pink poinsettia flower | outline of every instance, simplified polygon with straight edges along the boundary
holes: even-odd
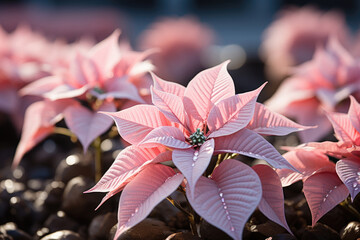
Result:
[[[330,37],[335,37],[339,39],[341,43],[348,45],[351,39],[344,17],[338,12],[332,11],[326,12],[322,12],[312,7],[307,6],[299,8],[295,7],[282,10],[266,30],[263,37],[263,42],[260,49],[260,53],[266,64],[267,71],[272,80],[281,80],[290,73],[291,68],[307,61],[312,58],[315,51],[318,46],[325,46]]]
[[[340,160],[336,162],[336,172],[341,180],[347,187],[353,200],[360,191],[360,114],[360,105],[353,96],[350,96],[351,102],[349,110],[347,114],[341,113],[328,113],[327,115],[335,131],[335,135],[339,142],[320,142],[322,143],[312,142],[300,146],[300,148],[304,148],[315,149],[324,153],[340,159]]]
[[[28,85],[21,90],[22,95],[35,95],[43,97],[45,102],[51,102],[50,107],[64,118],[68,128],[76,135],[86,151],[91,142],[107,130],[113,124],[112,120],[102,114],[97,114],[97,111],[115,111],[120,107],[119,104],[128,99],[140,103],[144,103],[142,96],[145,97],[151,93],[140,91],[137,86],[145,86],[149,80],[144,76],[147,71],[151,69],[152,65],[143,60],[149,53],[141,53],[133,52],[127,49],[121,51],[118,43],[119,31],[115,31],[111,36],[94,46],[86,52],[80,51],[76,53],[67,68],[62,66],[54,70],[55,74],[38,80]],[[28,142],[39,142],[42,138],[33,139],[35,135],[28,134],[29,128],[23,129],[23,135],[17,150],[14,163],[18,163],[23,155],[29,150]],[[72,103],[65,108],[60,108],[56,105],[62,105],[63,100],[73,100]],[[24,122],[33,122],[35,118],[30,112]]]
[[[325,112],[330,111],[345,112],[348,106],[348,97],[351,93],[356,99],[360,99],[360,68],[359,61],[355,60],[335,39],[331,39],[325,50],[319,48],[315,54],[314,59],[300,66],[297,70],[294,75],[284,81],[277,91],[265,104],[271,109],[275,111],[297,120],[300,124],[318,126],[317,128],[304,131],[300,133],[300,137],[303,142],[317,141],[328,135],[331,129],[331,125],[326,116]]]
[[[196,18],[190,17],[184,17],[180,18],[165,18],[154,23],[139,36],[139,48],[145,50],[154,48],[159,49],[158,53],[153,55],[151,58],[156,68],[154,72],[162,78],[176,82],[186,84],[189,78],[203,68],[202,59],[204,54],[214,42],[214,33],[211,29],[200,22]]]
[[[263,86],[254,91],[236,95],[232,79],[226,69],[228,62],[201,72],[192,79],[186,88],[176,83],[168,82],[153,75],[154,84],[151,90],[153,105],[139,105],[114,113],[105,113],[113,118],[118,128],[119,134],[135,148],[166,148],[167,160],[172,162],[186,180],[186,194],[192,206],[199,215],[228,234],[235,239],[241,239],[243,227],[247,219],[260,202],[262,189],[260,177],[267,180],[272,173],[264,174],[256,172],[246,165],[234,159],[226,159],[217,166],[210,177],[202,176],[212,160],[212,155],[224,153],[237,153],[256,158],[264,159],[276,168],[287,168],[295,170],[261,135],[282,135],[307,128],[269,110],[256,100]],[[127,196],[125,189],[121,196],[118,218],[119,222],[116,236],[146,217],[150,210],[142,211],[136,209],[144,204],[138,203],[135,196]],[[118,191],[127,180],[118,181],[117,175],[123,176],[124,172],[140,169],[124,162],[115,162],[95,187],[89,191],[105,191],[111,194]],[[288,228],[282,212],[274,209],[278,207],[273,199],[269,199],[270,193],[264,196],[264,213],[271,218]],[[137,183],[137,192],[145,191],[145,187],[139,188],[141,184]],[[136,181],[139,177],[135,177],[127,186]],[[162,194],[163,199],[170,193],[166,192]],[[149,191],[160,191],[159,187]],[[113,173],[122,169],[119,175]],[[120,166],[122,163],[127,171]],[[131,162],[138,162],[132,158]],[[127,176],[128,181],[132,178]],[[178,181],[177,186],[182,182]]]
[[[295,172],[288,169],[280,169],[276,170],[280,178],[283,187],[288,186],[297,181],[302,180],[303,182],[303,190],[307,201],[309,205],[312,216],[312,225],[314,226],[319,219],[341,202],[346,199],[349,194],[349,191],[338,175],[335,168],[335,163],[331,162],[326,154],[322,151],[311,149],[312,150],[302,149],[297,149],[288,152],[283,155],[299,172]]]

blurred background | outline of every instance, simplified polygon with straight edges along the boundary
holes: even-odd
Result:
[[[347,25],[352,32],[356,33],[360,22],[360,1],[354,0],[319,0],[315,1],[295,0],[256,0],[250,1],[238,0],[94,0],[0,0],[0,25],[8,32],[12,32],[18,25],[28,25],[33,30],[37,31],[51,39],[63,39],[70,42],[78,40],[85,36],[99,41],[107,37],[117,28],[121,29],[123,39],[127,39],[135,50],[143,50],[144,46],[141,40],[145,30],[149,28],[154,22],[159,21],[165,17],[176,17],[191,16],[212,31],[211,47],[203,58],[203,67],[213,66],[227,59],[233,59],[230,67],[238,91],[247,91],[253,89],[266,80],[263,64],[259,57],[259,47],[262,43],[264,31],[278,15],[279,11],[290,6],[313,6],[322,11],[335,10],[344,15]],[[180,34],[187,34],[185,29],[179,29]],[[271,91],[267,96],[263,96],[263,100],[271,95]]]

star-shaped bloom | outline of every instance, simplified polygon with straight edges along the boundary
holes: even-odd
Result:
[[[145,99],[151,92],[143,90],[145,86],[150,85],[145,73],[153,67],[150,63],[144,60],[151,52],[133,52],[125,45],[121,48],[118,42],[120,32],[116,31],[106,39],[100,42],[87,51],[82,49],[75,53],[69,64],[53,70],[53,75],[38,80],[28,85],[20,91],[24,95],[34,95],[44,97],[44,102],[50,106],[45,108],[56,115],[61,116],[58,120],[64,118],[68,128],[77,136],[85,151],[93,140],[109,129],[113,122],[107,117],[102,114],[97,114],[98,111],[117,111],[126,99],[138,103],[145,103]],[[38,127],[36,131],[32,128],[24,128],[21,140],[18,147],[14,161],[14,163],[18,163],[24,154],[34,146],[34,142],[39,143],[44,137],[38,138],[36,132],[41,130],[43,126],[53,126],[57,122],[45,123],[41,122],[34,123],[35,120],[40,120],[31,113],[34,108],[29,108],[25,122],[29,122]],[[64,107],[64,100],[71,104]],[[32,124],[25,123],[25,127]],[[44,115],[47,112],[41,111]],[[49,135],[51,131],[46,132]],[[30,135],[28,131],[32,132]]]
[[[168,149],[169,158],[186,180],[186,194],[193,208],[205,219],[221,229],[236,239],[241,239],[244,223],[261,200],[261,177],[265,179],[272,174],[259,174],[246,165],[234,159],[223,160],[214,170],[211,175],[203,175],[211,162],[215,164],[213,155],[224,153],[237,153],[256,158],[264,159],[275,168],[287,168],[295,170],[276,150],[276,149],[260,135],[281,135],[307,128],[269,110],[256,100],[263,86],[251,92],[235,95],[234,84],[226,69],[228,62],[219,65],[201,72],[192,79],[186,88],[178,84],[165,81],[153,75],[154,84],[151,90],[153,105],[139,105],[117,112],[105,113],[113,118],[123,139],[139,148],[156,148],[160,147]],[[136,208],[137,204],[129,202],[125,205],[120,199],[119,216],[119,227],[116,236],[120,235],[123,231],[133,225],[131,216],[124,216],[121,209]],[[122,185],[115,184],[110,188],[102,188],[109,182],[114,182],[105,177],[90,191],[112,191]],[[117,171],[119,162],[109,169],[108,172]],[[263,208],[270,216],[276,216],[274,212],[270,213]],[[124,190],[121,198],[128,198]],[[277,218],[285,226],[282,216]],[[264,201],[273,202],[266,197]],[[141,219],[147,216],[143,214]]]

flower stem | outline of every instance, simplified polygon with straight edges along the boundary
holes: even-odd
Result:
[[[173,197],[168,196],[167,199],[170,203],[176,207],[181,211],[187,216],[189,217],[191,214],[185,209],[176,201],[171,198]]]
[[[70,138],[72,142],[76,142],[77,140],[77,136],[72,132],[68,129],[66,128],[59,127],[55,127],[53,131],[54,134],[59,134],[64,135],[70,137]]]
[[[346,198],[345,200],[340,203],[341,208],[342,207],[354,216],[359,220],[360,220],[360,213],[352,206],[350,200],[349,202],[349,198]]]
[[[109,133],[108,134],[109,138],[113,138],[119,136],[117,129],[117,127],[116,126],[112,126],[110,129]]]
[[[188,206],[190,211],[190,215],[188,217],[190,223],[190,227],[193,235],[199,237],[197,226],[200,222],[200,217],[195,211],[192,207],[186,195],[184,189],[183,192]]]
[[[97,182],[101,179],[102,173],[102,169],[101,165],[102,165],[101,157],[102,153],[101,146],[101,141],[100,137],[98,137],[93,141],[93,145],[95,149],[95,181]]]

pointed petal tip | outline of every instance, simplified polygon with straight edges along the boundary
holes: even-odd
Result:
[[[115,29],[111,35],[112,35],[117,38],[119,38],[120,34],[121,36],[121,31],[118,27],[117,29]]]

